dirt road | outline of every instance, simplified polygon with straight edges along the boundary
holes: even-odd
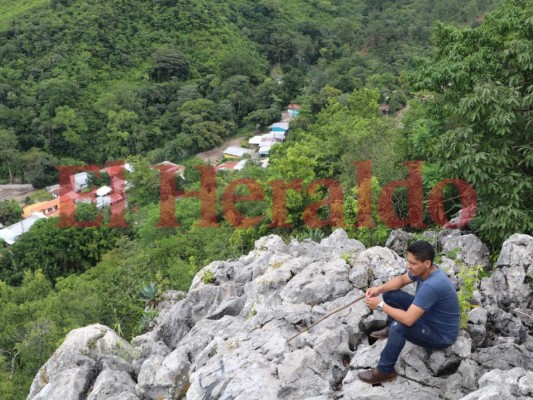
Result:
[[[220,146],[213,149],[205,152],[199,153],[196,156],[201,159],[205,162],[211,164],[217,163],[219,161],[223,158],[224,150],[231,146],[240,146],[241,141],[245,139],[245,135],[240,137],[234,138],[224,143]]]
[[[245,139],[245,135],[240,137],[234,138],[224,143],[220,146],[213,149],[205,152],[199,153],[196,156],[201,159],[205,162],[210,164],[214,164],[220,161],[223,157],[224,151],[227,147],[234,146],[240,146],[241,141]],[[281,122],[289,122],[291,119],[287,110],[283,110],[281,117]]]

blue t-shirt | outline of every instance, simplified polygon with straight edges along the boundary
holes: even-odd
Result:
[[[417,284],[415,297],[412,303],[426,311],[420,318],[434,329],[443,338],[446,344],[452,344],[458,336],[460,319],[459,304],[457,293],[453,284],[444,271],[437,267],[437,270],[431,273],[426,280],[422,280],[408,272],[409,278]]]

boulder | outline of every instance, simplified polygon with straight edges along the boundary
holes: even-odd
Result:
[[[449,258],[455,258],[467,266],[476,266],[480,265],[484,267],[489,267],[490,263],[489,257],[490,255],[488,248],[478,237],[472,234],[471,234],[457,236],[453,235],[445,236],[440,239],[443,254],[449,256]]]
[[[397,229],[391,231],[389,235],[385,244],[385,247],[389,248],[396,253],[401,256],[406,256],[406,250],[408,246],[414,239],[414,235],[401,229]]]
[[[115,386],[107,388],[106,394],[110,396],[117,396],[121,393],[128,393],[133,395],[135,385],[132,379],[128,380],[122,372],[128,373],[131,368],[131,362],[133,358],[133,348],[128,342],[118,336],[112,329],[100,324],[95,324],[82,328],[76,329],[70,332],[62,344],[38,372],[31,386],[27,400],[64,399],[77,399],[87,395],[102,371],[108,371],[97,383],[108,382],[111,376],[121,380]],[[99,385],[98,390],[93,396],[102,396]]]

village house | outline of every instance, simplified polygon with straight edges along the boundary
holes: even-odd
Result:
[[[216,172],[226,170],[233,170],[235,166],[239,165],[239,161],[228,161],[230,162],[226,162],[215,167],[215,170]]]
[[[271,131],[276,132],[284,132],[288,130],[289,128],[289,123],[287,122],[278,122],[273,124],[269,127]]]
[[[157,164],[156,163],[156,167],[159,166],[165,166],[169,169],[166,170],[169,171],[174,174],[179,176],[183,179],[185,179],[184,175],[185,169],[185,167],[168,161],[164,161]]]
[[[42,214],[48,217],[55,216],[59,214],[59,197],[49,201],[40,202],[35,204],[29,205],[23,208],[23,218],[27,218],[31,216],[32,213],[37,212]]]
[[[301,107],[297,104],[289,104],[288,107],[288,112],[290,117],[293,118],[294,118],[299,115]]]
[[[379,105],[379,109],[383,116],[384,115],[389,115],[390,111],[390,106],[388,104],[384,103],[383,103]]]
[[[37,212],[33,212],[29,217],[22,220],[14,224],[0,230],[0,237],[3,241],[9,245],[13,245],[20,236],[24,233],[30,230],[34,223],[40,219],[45,219],[48,217],[44,214]]]
[[[88,187],[89,181],[89,176],[87,172],[83,171],[70,176],[70,178],[71,188],[76,192],[80,192],[84,189]]]
[[[253,150],[235,146],[231,146],[233,147],[228,147],[224,152],[224,157],[229,158],[241,158],[245,156],[247,154],[253,154]]]

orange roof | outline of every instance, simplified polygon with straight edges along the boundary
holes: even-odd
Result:
[[[47,211],[50,209],[54,209],[54,213],[59,207],[59,198],[34,204],[24,207],[23,212],[23,218],[28,218],[34,212],[40,212],[46,215],[50,215],[53,211]]]

